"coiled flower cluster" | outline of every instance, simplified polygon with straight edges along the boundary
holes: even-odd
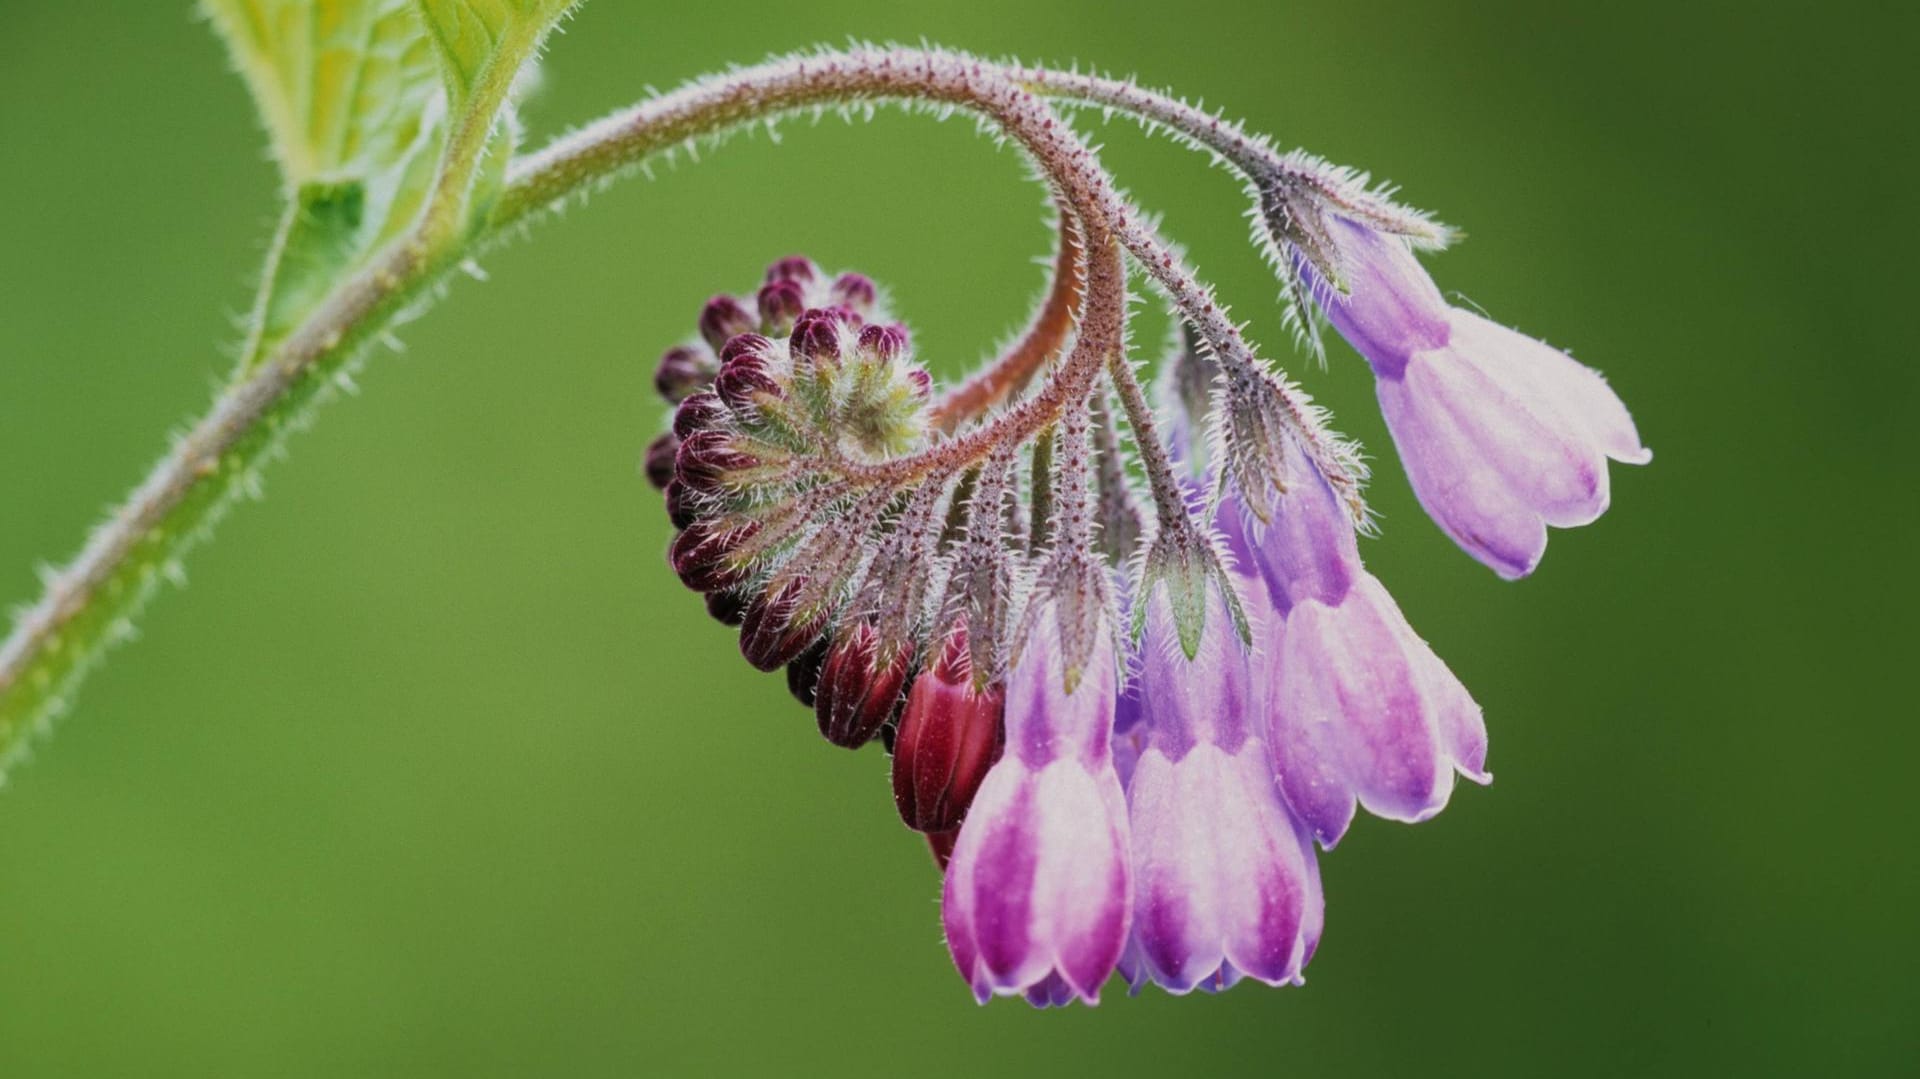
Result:
[[[1457,776],[1488,782],[1482,711],[1362,562],[1358,539],[1369,527],[1358,455],[1302,392],[1260,358],[1214,298],[1132,206],[1039,93],[1126,112],[1212,154],[1245,177],[1260,243],[1279,274],[1299,339],[1318,352],[1320,326],[1330,325],[1372,365],[1386,421],[1423,507],[1469,553],[1507,578],[1533,571],[1549,528],[1590,523],[1609,502],[1607,460],[1648,461],[1629,414],[1598,374],[1555,349],[1445,302],[1414,253],[1444,247],[1452,232],[1344,171],[1127,84],[936,54],[857,52],[745,72],[687,93],[728,103],[904,97],[971,108],[1031,155],[1061,208],[1053,283],[1026,333],[972,376],[941,394],[864,275],[830,275],[799,255],[775,261],[752,296],[716,295],[698,316],[698,336],[661,356],[655,385],[676,410],[645,460],[676,530],[668,560],[760,671],[781,671],[831,743],[853,749],[879,739],[891,755],[896,808],[944,869],[943,928],[955,963],[979,999],[1015,993],[1040,1006],[1096,1000],[1110,975],[1175,992],[1300,981],[1325,925],[1320,866],[1361,809],[1392,820],[1422,821],[1445,807]],[[1145,273],[1180,328],[1150,395],[1128,351],[1128,257]]]

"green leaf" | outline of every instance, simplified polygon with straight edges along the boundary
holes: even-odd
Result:
[[[250,87],[290,191],[308,183],[362,180],[394,168],[412,153],[428,120],[429,106],[441,85],[434,48],[410,0],[202,0],[202,7],[226,41],[235,63]]]
[[[440,57],[448,91],[456,111],[474,97],[503,96],[506,85],[537,50],[547,31],[577,0],[415,0]]]

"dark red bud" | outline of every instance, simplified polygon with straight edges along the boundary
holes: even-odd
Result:
[[[761,356],[751,353],[745,353],[726,363],[714,383],[716,391],[724,403],[738,415],[747,415],[753,407],[759,395],[781,396],[783,391],[770,372],[767,364]]]
[[[818,267],[808,258],[801,255],[792,255],[773,262],[768,266],[764,281],[769,284],[785,280],[793,281],[805,286],[818,278]]]
[[[669,549],[669,561],[687,588],[702,592],[713,592],[733,587],[745,577],[745,571],[730,565],[730,555],[757,530],[757,526],[750,525],[725,531],[706,522],[697,522],[676,536]]]
[[[727,415],[727,410],[716,394],[706,391],[694,394],[681,401],[675,413],[672,432],[684,441],[699,431],[716,427]]]
[[[663,354],[656,368],[654,382],[657,392],[670,403],[677,403],[704,387],[716,372],[717,366],[711,354],[703,349],[690,346],[675,346]]]
[[[697,510],[698,501],[678,479],[673,479],[664,487],[665,503],[669,518],[676,529],[690,528],[699,515]]]
[[[655,488],[664,490],[675,477],[675,463],[680,440],[670,432],[659,436],[648,446],[644,460],[644,468],[648,480]]]
[[[908,350],[909,336],[905,327],[895,324],[885,325],[876,324],[863,327],[859,335],[859,345],[862,351],[885,363],[891,363],[903,357]]]
[[[893,655],[882,665],[878,638],[872,622],[861,621],[839,637],[827,653],[816,692],[816,714],[821,733],[828,741],[846,748],[858,748],[873,738],[895,714],[902,703],[910,656],[905,649],[888,649]]]
[[[738,335],[728,341],[719,353],[719,363],[722,368],[728,364],[741,358],[751,356],[766,360],[772,357],[775,347],[772,341],[760,333],[751,332]]]
[[[736,297],[729,295],[716,295],[707,302],[699,319],[699,332],[717,354],[729,339],[739,334],[753,330],[756,324],[755,316]]]
[[[724,590],[708,593],[705,598],[708,614],[721,624],[735,628],[740,624],[746,603],[736,591]]]
[[[837,363],[840,353],[840,331],[841,319],[831,312],[816,309],[805,312],[794,325],[790,341],[790,349],[797,362],[803,359],[819,365]]]
[[[923,400],[929,398],[932,392],[932,377],[924,368],[914,367],[906,371],[906,376],[916,395]]]
[[[822,665],[826,656],[829,643],[824,637],[796,659],[787,664],[786,671],[789,691],[804,707],[815,708],[816,692]]]
[[[897,809],[909,827],[934,834],[958,828],[985,775],[1000,755],[1004,737],[1004,690],[996,684],[983,693],[974,693],[964,633],[957,632],[948,638],[939,661],[914,680],[900,721],[893,760],[892,777]]]
[[[756,297],[760,324],[765,333],[782,336],[788,332],[807,307],[804,292],[800,284],[791,280],[778,280],[763,286]]]
[[[873,281],[865,275],[857,273],[846,273],[837,278],[832,287],[830,294],[834,302],[845,305],[862,314],[870,312],[876,300],[876,291]]]
[[[759,670],[770,672],[776,670],[800,656],[821,635],[825,620],[824,612],[800,612],[799,605],[807,585],[807,578],[794,578],[772,592],[756,596],[747,606],[741,626],[740,648],[747,661]]]
[[[730,474],[759,464],[757,459],[736,449],[729,432],[706,428],[693,433],[681,441],[676,457],[676,477],[692,492],[711,492],[721,490]]]

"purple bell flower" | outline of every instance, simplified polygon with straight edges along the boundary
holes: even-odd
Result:
[[[1136,988],[1150,979],[1172,993],[1226,988],[1244,976],[1274,985],[1297,982],[1318,941],[1323,923],[1322,891],[1310,837],[1282,800],[1270,766],[1258,698],[1266,680],[1256,676],[1256,660],[1232,636],[1226,605],[1218,592],[1210,592],[1206,631],[1192,660],[1183,654],[1165,593],[1156,594],[1148,615],[1138,687],[1140,722],[1127,738],[1139,747],[1128,781],[1135,887],[1133,930],[1123,968]],[[1262,623],[1271,617],[1260,582],[1248,579],[1249,617]]]
[[[1066,693],[1054,606],[1048,602],[1006,679],[1005,751],[984,780],[962,825],[945,877],[942,919],[953,960],[982,1003],[995,994],[1024,994],[1035,1004],[1062,1004],[1076,998],[1093,1003],[1118,962],[1127,937],[1132,896],[1126,804],[1114,767],[1111,738],[1116,702],[1117,666],[1110,642],[1102,633],[1072,694]]]
[[[1329,220],[1349,294],[1338,295],[1302,256],[1295,265],[1332,324],[1373,366],[1381,408],[1416,494],[1429,516],[1462,548],[1507,579],[1531,574],[1545,551],[1548,526],[1571,527],[1592,523],[1609,503],[1608,458],[1638,465],[1652,460],[1623,404],[1598,373],[1544,343],[1447,304],[1405,241],[1338,216]]]
[[[1273,615],[1255,624],[1265,683],[1255,694],[1266,717],[1272,767],[1288,805],[1324,847],[1331,849],[1345,833],[1359,805],[1378,816],[1410,822],[1428,819],[1446,806],[1456,772],[1485,784],[1486,736],[1480,710],[1460,682],[1413,630],[1386,589],[1361,563],[1350,515],[1326,481],[1295,451],[1272,521],[1259,530],[1232,496],[1221,503],[1221,527],[1235,541],[1238,557],[1262,579]]]

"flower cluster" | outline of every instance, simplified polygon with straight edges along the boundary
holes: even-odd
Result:
[[[925,837],[944,873],[942,920],[952,958],[978,999],[1021,994],[1037,1006],[1096,1000],[1113,973],[1175,993],[1300,982],[1325,924],[1319,857],[1338,843],[1360,810],[1395,821],[1424,821],[1446,806],[1458,775],[1485,784],[1487,741],[1480,708],[1362,562],[1354,460],[1296,390],[1255,363],[1244,345],[1175,302],[1187,331],[1165,359],[1156,408],[1124,355],[1125,284],[1064,232],[1062,269],[1045,311],[1077,299],[1083,315],[1075,327],[1037,328],[960,392],[938,399],[903,327],[887,321],[865,276],[829,277],[803,257],[775,262],[755,297],[715,296],[699,317],[700,338],[664,354],[655,381],[677,412],[646,458],[676,529],[670,562],[760,670],[781,669],[829,742],[852,749],[879,738],[891,753],[895,807]],[[1599,375],[1556,350],[1445,302],[1413,252],[1445,241],[1445,230],[1314,159],[1288,155],[1253,175],[1263,230],[1305,331],[1329,324],[1371,364],[1399,455],[1428,514],[1469,553],[1507,578],[1534,571],[1548,528],[1590,523],[1608,504],[1607,460],[1647,461],[1630,417]]]

